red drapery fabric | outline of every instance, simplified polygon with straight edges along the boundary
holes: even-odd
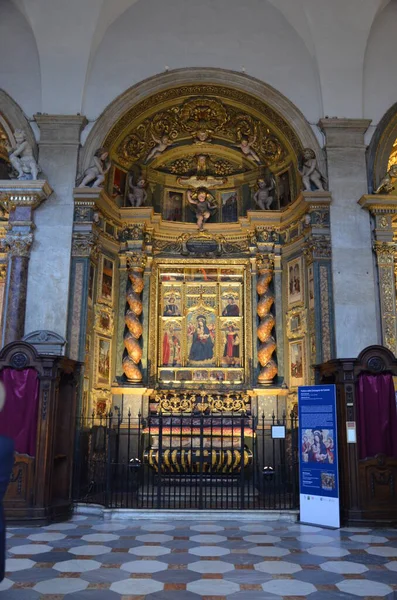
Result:
[[[364,373],[358,377],[357,392],[357,433],[358,453],[360,460],[380,453],[397,458],[397,419],[396,398],[392,375],[388,374],[371,375]]]
[[[14,440],[15,447],[15,451],[22,454],[27,454],[35,457],[36,449],[37,423],[38,415],[39,387],[39,380],[38,375],[35,369],[30,368],[22,370],[17,370],[9,368],[4,368],[0,373],[0,379],[4,384],[6,392],[6,400],[4,408],[0,416],[0,435],[8,436]]]

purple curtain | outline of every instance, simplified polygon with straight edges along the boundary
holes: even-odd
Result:
[[[359,376],[357,387],[357,430],[358,454],[360,459],[376,456],[379,452],[389,457],[397,457],[397,419],[396,398],[392,375],[388,374],[371,375],[363,373]]]
[[[0,435],[8,436],[14,440],[15,447],[15,451],[22,454],[27,454],[34,457],[36,453],[37,419],[38,415],[39,387],[39,380],[38,375],[35,369],[30,368],[22,370],[17,370],[9,368],[4,368],[0,373],[0,380],[4,383],[6,394],[6,399],[5,406],[0,416]]]

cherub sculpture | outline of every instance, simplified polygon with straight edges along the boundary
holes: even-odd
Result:
[[[157,138],[153,133],[152,136],[153,139],[156,144],[150,151],[145,160],[145,163],[149,162],[152,159],[161,154],[173,143],[167,135],[163,135],[161,138]]]
[[[252,158],[256,163],[261,164],[261,160],[258,155],[253,148],[253,144],[254,144],[256,140],[256,136],[250,137],[243,135],[240,141],[237,146],[247,158]]]
[[[378,187],[374,192],[376,194],[389,194],[395,189],[395,185],[397,181],[397,164],[392,165],[386,174],[381,181]]]
[[[202,187],[197,189],[197,191],[187,190],[187,197],[190,204],[194,207],[194,211],[196,215],[197,219],[197,223],[199,230],[202,230],[204,224],[210,217],[217,207],[214,204],[214,199],[212,195],[208,192],[206,188]]]
[[[146,189],[147,182],[145,178],[141,176],[138,176],[135,184],[135,174],[131,171],[128,176],[128,199],[132,207],[140,207],[144,205],[147,199],[147,194]]]
[[[274,199],[274,195],[270,193],[274,190],[274,182],[272,179],[268,184],[264,178],[260,178],[257,180],[258,188],[253,197],[256,204],[260,210],[269,210],[272,203]]]
[[[93,158],[92,163],[85,171],[81,182],[78,187],[85,187],[92,183],[92,187],[102,187],[107,173],[110,170],[111,164],[108,151],[104,148],[100,148],[96,150]]]
[[[318,169],[316,156],[314,151],[310,148],[305,148],[303,151],[303,158],[301,166],[298,170],[299,174],[301,175],[304,188],[304,191],[312,191],[311,183],[315,185],[317,190],[324,191],[324,187],[323,184],[325,180]]]
[[[31,144],[27,141],[25,132],[21,129],[16,129],[14,133],[16,144],[14,147],[8,146],[7,149],[9,153],[9,159],[11,164],[18,174],[17,176],[18,180],[29,180],[27,179],[37,180],[37,178],[40,168],[34,157]]]
[[[211,137],[211,133],[209,129],[201,128],[194,132],[193,139],[194,137],[194,143],[199,144],[209,143],[212,141]]]

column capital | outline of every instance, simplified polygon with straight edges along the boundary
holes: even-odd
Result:
[[[98,252],[98,248],[97,244],[98,240],[98,235],[94,232],[91,231],[87,232],[73,232],[72,241],[72,257],[87,257],[91,256],[91,254],[95,256]]]
[[[311,235],[305,243],[303,252],[306,257],[309,261],[321,259],[330,259],[332,255],[331,240],[328,235]]]
[[[82,130],[88,122],[85,116],[79,115],[57,115],[35,114],[34,118],[40,129],[40,140],[39,145],[58,145],[62,146],[69,145],[80,145],[80,135]]]
[[[126,254],[126,262],[128,270],[134,270],[138,269],[140,270],[144,270],[147,260],[147,255],[143,252],[135,251],[128,251],[124,254]]]
[[[273,271],[274,269],[274,255],[272,254],[257,254],[256,257],[256,261],[257,271],[260,273],[266,271]]]
[[[14,257],[22,257],[29,258],[31,246],[33,242],[33,233],[10,232],[6,234],[4,241],[5,244],[8,248],[9,252],[9,256]]]
[[[330,118],[322,118],[318,123],[319,128],[323,131],[326,137],[326,144],[327,148],[352,147],[365,147],[364,139],[364,135],[368,128],[372,120],[366,119]]]

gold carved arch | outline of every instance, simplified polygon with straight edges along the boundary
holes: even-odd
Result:
[[[297,166],[303,148],[293,128],[272,108],[254,96],[236,89],[214,84],[193,84],[173,87],[150,96],[129,109],[110,131],[103,144],[109,150],[113,165],[126,172],[138,165],[144,170],[152,181],[161,182],[164,173],[180,175],[189,170],[187,164],[200,154],[204,154],[221,176],[222,170],[235,176],[235,183],[252,182],[261,174],[261,169],[269,168],[275,175],[289,169],[295,179],[293,187],[295,193],[299,188],[296,178]],[[239,146],[243,138],[249,140],[260,162],[244,155]],[[169,145],[165,151],[148,160],[151,151],[163,136],[167,137]],[[175,167],[179,164],[181,168],[177,174]]]

